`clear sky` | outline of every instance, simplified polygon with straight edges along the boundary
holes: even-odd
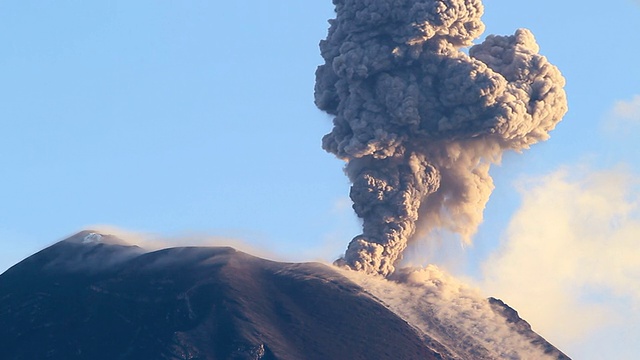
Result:
[[[317,43],[326,36],[327,20],[333,16],[332,1],[117,1],[101,2],[21,0],[0,2],[0,160],[2,185],[0,191],[0,272],[41,248],[78,231],[100,225],[176,239],[196,236],[243,240],[286,260],[333,260],[360,230],[348,198],[349,184],[342,171],[343,163],[321,149],[320,138],[331,129],[331,119],[313,105],[314,70],[321,62]],[[427,258],[466,278],[516,308],[536,329],[576,359],[632,359],[640,350],[640,253],[638,245],[640,238],[640,95],[640,0],[613,0],[596,6],[551,0],[527,1],[485,0],[486,34],[510,35],[519,27],[531,28],[543,53],[566,76],[569,112],[547,141],[522,154],[507,154],[501,166],[492,168],[496,188],[485,212],[485,220],[472,246],[461,250],[460,244],[418,246],[429,253],[411,256],[412,262]]]

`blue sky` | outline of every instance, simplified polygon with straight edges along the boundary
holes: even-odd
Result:
[[[326,34],[327,20],[333,16],[331,1],[249,0],[242,2],[180,1],[43,2],[26,0],[0,2],[0,164],[2,171],[0,222],[0,272],[41,248],[85,228],[102,225],[174,239],[195,236],[240,239],[289,260],[334,259],[360,230],[348,200],[349,184],[342,171],[343,164],[320,148],[320,138],[331,129],[331,119],[313,105],[314,70],[322,62],[317,45]],[[597,350],[586,345],[598,337],[600,346],[624,359],[640,351],[630,336],[640,334],[640,328],[623,321],[605,325],[596,319],[584,333],[553,325],[553,316],[578,303],[588,309],[640,319],[640,292],[629,291],[640,284],[640,258],[623,262],[616,256],[636,251],[634,240],[640,239],[638,208],[640,105],[639,28],[640,2],[629,0],[612,0],[604,6],[582,5],[546,0],[531,2],[485,0],[485,34],[512,34],[519,27],[531,28],[545,56],[560,69],[567,80],[569,112],[547,141],[522,154],[507,154],[501,166],[492,168],[496,188],[485,212],[485,220],[471,248],[461,250],[459,244],[447,245],[427,257],[461,276],[465,276],[517,308],[535,327],[575,358],[597,359]],[[554,233],[535,244],[540,268],[556,268],[560,262],[573,264],[563,280],[578,286],[565,298],[564,287],[545,288],[540,297],[558,289],[557,300],[537,309],[508,290],[512,284],[552,282],[553,278],[539,279],[530,268],[505,267],[529,241],[518,232],[551,226],[544,218],[557,205],[554,219],[578,228],[585,224],[601,224],[602,236],[594,236],[581,251],[581,240],[563,243],[569,236]],[[596,263],[604,265],[587,279],[576,275]],[[573,214],[591,203],[595,210],[573,218]],[[561,244],[565,252],[555,253],[552,244]],[[567,323],[581,316],[571,317],[555,319]],[[510,274],[509,278],[495,279],[499,272]],[[621,228],[632,235],[618,235]],[[609,248],[613,254],[599,256]]]

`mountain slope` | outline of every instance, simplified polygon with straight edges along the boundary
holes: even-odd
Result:
[[[259,259],[229,248],[173,248],[142,254],[138,248],[109,243],[77,241],[92,234],[82,233],[39,252],[0,275],[0,351],[4,359],[438,359],[438,354],[428,348],[409,325],[363,292],[359,287],[321,264],[285,264]]]
[[[432,307],[417,308],[427,327],[417,325],[392,306],[381,300],[382,292],[375,295],[328,266],[315,263],[292,264],[275,262],[257,258],[230,248],[181,247],[148,252],[113,237],[86,231],[58,243],[26,259],[0,275],[0,353],[3,359],[248,359],[258,360],[317,359],[476,359],[473,354],[487,354],[486,345],[456,330],[442,319],[431,315]],[[503,322],[516,323],[516,331],[545,350],[553,359],[569,359],[533,331],[513,310],[498,300],[491,300],[491,307]]]

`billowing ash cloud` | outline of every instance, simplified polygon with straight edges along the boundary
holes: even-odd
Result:
[[[563,78],[557,68],[538,53],[538,47],[530,30],[520,29],[512,36],[488,36],[483,43],[471,47],[467,54],[460,49],[470,46],[484,31],[482,2],[478,0],[334,0],[337,18],[331,21],[328,37],[319,44],[325,62],[316,72],[315,102],[319,108],[334,116],[334,129],[322,139],[324,149],[347,161],[346,172],[352,183],[350,194],[355,212],[363,221],[363,234],[352,240],[341,263],[358,270],[389,275],[417,229],[424,234],[437,227],[458,233],[466,241],[470,241],[482,219],[482,213],[493,187],[488,165],[500,160],[502,151],[509,149],[518,151],[546,138],[567,110]]]

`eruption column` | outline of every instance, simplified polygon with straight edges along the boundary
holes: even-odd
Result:
[[[512,36],[488,36],[483,43],[470,47],[468,55],[460,50],[469,46],[485,30],[480,18],[484,9],[480,0],[335,0],[336,18],[330,21],[328,37],[319,44],[325,63],[317,68],[316,76],[315,103],[319,108],[334,116],[334,129],[323,138],[323,148],[347,162],[346,171],[352,183],[350,195],[355,212],[363,221],[363,233],[352,240],[341,263],[356,270],[389,275],[415,232],[426,233],[437,227],[458,233],[466,241],[470,241],[482,219],[482,213],[493,187],[488,165],[499,161],[504,150],[522,150],[539,141],[545,140],[567,110],[563,78],[557,68],[540,55],[533,35],[527,29],[520,29]]]

